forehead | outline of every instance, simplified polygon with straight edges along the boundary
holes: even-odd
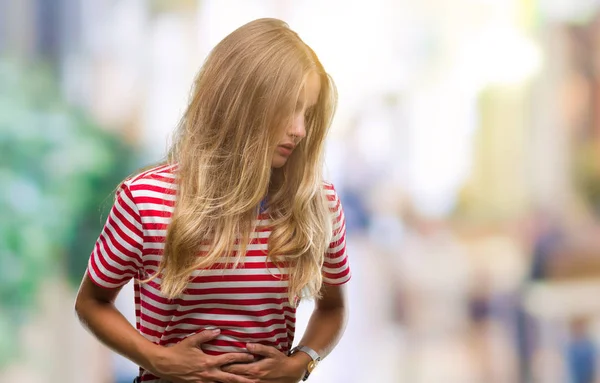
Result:
[[[300,91],[299,101],[310,106],[316,104],[320,93],[321,87],[321,83],[320,76],[315,72],[310,72],[307,77],[305,82]]]

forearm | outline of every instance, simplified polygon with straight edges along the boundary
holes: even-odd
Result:
[[[305,332],[299,344],[307,346],[315,350],[324,359],[334,348],[337,345],[343,334],[347,323],[348,311],[346,307],[331,307],[329,308],[316,308],[312,314]]]
[[[76,312],[81,322],[95,337],[109,348],[125,357],[148,371],[155,373],[154,368],[154,362],[160,351],[161,347],[144,338],[127,320],[115,307],[112,303],[92,300],[88,300],[84,303],[78,303],[76,306]]]

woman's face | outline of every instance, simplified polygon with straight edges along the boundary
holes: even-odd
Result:
[[[321,85],[319,74],[311,72],[308,76],[304,87],[301,89],[299,98],[295,110],[292,123],[284,129],[282,129],[281,136],[275,149],[271,167],[275,168],[279,168],[284,165],[296,146],[306,135],[306,130],[305,126],[306,116],[310,108],[316,105],[320,93]]]

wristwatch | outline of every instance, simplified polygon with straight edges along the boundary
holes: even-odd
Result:
[[[321,359],[318,353],[309,347],[301,345],[293,348],[289,353],[290,356],[299,351],[301,351],[309,355],[313,359],[309,363],[307,367],[306,373],[302,379],[302,381],[306,381],[317,366]]]

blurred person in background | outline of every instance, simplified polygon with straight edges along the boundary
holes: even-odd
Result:
[[[528,280],[535,286],[531,297],[538,297],[535,313],[520,313],[519,333],[520,359],[522,363],[523,379],[539,378],[558,357],[563,363],[564,375],[573,383],[588,383],[597,381],[597,330],[595,326],[600,308],[598,304],[600,265],[597,258],[600,250],[598,215],[600,185],[598,147],[598,124],[600,117],[597,106],[599,97],[600,71],[597,52],[600,45],[600,14],[595,9],[585,22],[567,22],[557,28],[557,34],[565,43],[564,74],[557,83],[560,91],[563,123],[570,133],[569,143],[573,198],[564,206],[549,206],[534,213],[535,232],[531,242],[532,262]],[[544,363],[538,363],[539,359],[545,362],[552,351],[559,356]]]
[[[182,119],[166,162],[129,177],[118,187],[115,203],[93,250],[76,300],[76,311],[83,324],[103,343],[140,366],[139,382],[294,382],[307,379],[317,363],[331,352],[342,335],[348,317],[344,284],[351,278],[346,254],[344,213],[334,187],[321,179],[324,141],[333,116],[336,100],[335,86],[315,54],[282,20],[261,18],[236,29],[214,48],[197,76],[191,101]],[[118,312],[113,303],[121,287],[134,278],[137,330]],[[292,349],[295,326],[295,309],[302,298],[315,298],[315,309],[299,346]]]

